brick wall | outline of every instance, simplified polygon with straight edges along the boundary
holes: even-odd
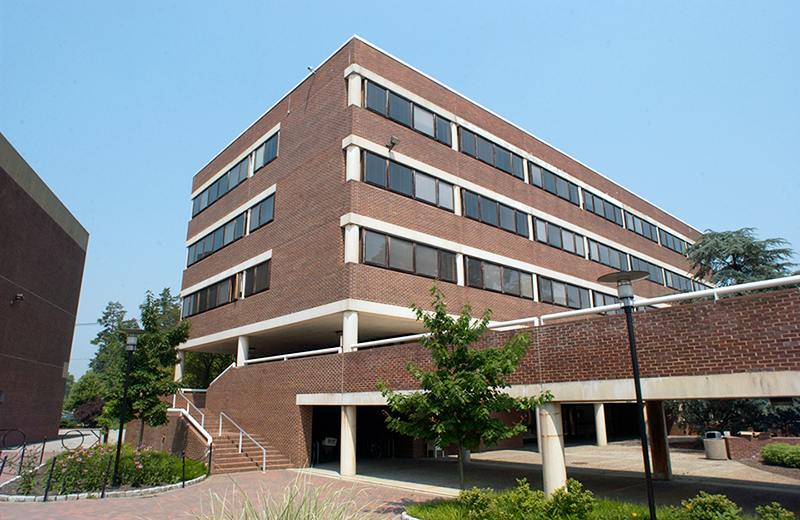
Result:
[[[179,457],[185,452],[187,458],[208,463],[207,450],[197,432],[177,413],[170,413],[168,423],[157,427],[145,426],[142,445],[150,447],[159,452],[168,452]],[[141,421],[135,420],[128,423],[126,427],[125,438],[127,444],[138,445],[139,434],[141,427]]]
[[[784,443],[792,445],[796,445],[800,444],[800,438],[794,437],[771,437],[767,436],[751,437],[737,437],[725,437],[729,458],[734,460],[753,459],[760,459],[760,452],[763,447],[769,444],[780,443]]]

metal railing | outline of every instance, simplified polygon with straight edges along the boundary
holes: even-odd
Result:
[[[197,422],[195,418],[191,416],[187,409],[173,407],[167,410],[170,412],[175,412],[179,413],[184,416],[191,425],[205,438],[207,447],[211,446],[213,442],[212,436],[205,430],[204,426]]]
[[[229,370],[235,367],[237,362],[233,362],[218,375],[214,380],[209,383],[209,388]]]
[[[184,393],[184,389],[181,389],[180,392],[173,395],[173,409],[179,409],[176,404],[177,396],[180,395],[186,402],[186,411],[187,415],[191,416],[190,407],[200,415],[201,419],[200,426],[204,428],[204,424],[205,414],[200,410],[188,399]]]
[[[342,353],[342,347],[332,347],[330,348],[320,349],[316,350],[284,354],[273,356],[249,359],[244,361],[244,364],[252,364],[259,363],[282,360],[285,360],[302,357],[309,357],[317,355],[336,353]]]
[[[220,412],[219,436],[222,436],[223,424],[223,417],[225,418],[239,430],[238,453],[242,453],[242,448],[243,436],[247,436],[256,446],[262,450],[263,457],[262,458],[262,472],[266,472],[266,449],[256,441],[235,422],[228,416],[224,412]]]

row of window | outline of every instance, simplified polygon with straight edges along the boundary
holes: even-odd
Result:
[[[626,211],[625,214],[626,228],[654,242],[658,243],[658,228],[652,224]]]
[[[362,262],[367,264],[441,280],[456,283],[457,279],[455,260],[456,257],[454,253],[369,230],[363,230],[362,239]]]
[[[577,185],[533,163],[529,162],[528,165],[530,180],[532,184],[576,205],[580,206],[579,190]]]
[[[590,294],[590,290],[570,284],[539,276],[538,278],[539,296],[539,301],[556,305],[577,309],[587,308],[591,307]]]
[[[584,190],[584,201],[585,209],[602,217],[609,221],[623,227],[622,209],[617,206],[591,193]]]
[[[216,252],[233,242],[239,239],[244,235],[246,211],[189,246],[188,250],[187,267]],[[250,224],[249,233],[272,221],[274,216],[274,194],[263,201],[250,208]]]
[[[192,316],[219,307],[237,300],[241,293],[246,297],[269,289],[270,275],[270,261],[268,260],[242,272],[202,289],[183,298],[182,317]]]
[[[515,154],[464,128],[460,128],[461,151],[520,179],[524,179],[523,160],[521,156]]]
[[[418,200],[449,210],[454,212],[453,185],[423,173],[419,172],[395,162],[365,151],[364,156],[364,181]]]
[[[696,284],[691,279],[665,269],[665,282],[666,286],[680,291],[692,291]],[[693,290],[700,290],[704,287],[700,286]]]
[[[661,245],[666,247],[681,254],[684,254],[688,246],[687,242],[660,228],[659,231],[661,241]]]
[[[535,218],[535,222],[534,226],[535,232],[535,239],[538,241],[585,258],[583,236],[548,222]]]
[[[621,271],[628,271],[628,255],[616,249],[597,242],[591,239],[588,240],[589,252],[589,259],[596,262],[612,267]]]
[[[525,237],[529,237],[527,214],[469,191],[463,190],[463,214],[467,217],[505,230]]]
[[[406,126],[414,129],[432,138],[449,146],[451,145],[450,121],[372,82],[367,80],[365,84],[365,104],[367,108]]]
[[[521,297],[533,300],[533,283],[532,274],[523,271],[473,258],[465,257],[466,267],[466,285],[492,291]]]
[[[649,273],[649,280],[660,285],[664,285],[663,269],[651,263],[633,256],[631,254],[630,259],[631,270],[636,271],[644,271]]]
[[[247,179],[250,155],[248,155],[193,199],[192,212],[192,218],[214,203]],[[278,137],[277,132],[258,148],[254,151],[254,171],[257,171],[277,157]]]

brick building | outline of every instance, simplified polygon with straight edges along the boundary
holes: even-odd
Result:
[[[489,307],[496,322],[614,302],[615,290],[597,283],[597,277],[621,268],[650,271],[650,280],[635,283],[636,297],[649,297],[694,286],[682,250],[698,236],[698,231],[522,129],[359,38],[354,36],[241,134],[194,176],[191,195],[192,216],[187,229],[187,263],[182,283],[183,315],[192,321],[191,337],[182,350],[237,353],[240,366],[248,359],[343,345],[345,350],[361,342],[421,331],[408,307],[411,302],[427,303],[432,279],[437,279],[453,310],[469,302],[478,313]]]
[[[0,303],[3,307],[0,317],[0,438],[9,430],[23,430],[27,443],[38,442],[45,437],[52,439],[57,437],[88,240],[88,233],[5,138],[0,133],[0,236],[4,245],[0,257]],[[5,440],[11,445],[21,442],[21,436],[14,431]]]

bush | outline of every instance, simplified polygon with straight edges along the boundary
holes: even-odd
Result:
[[[548,502],[548,516],[551,518],[569,518],[581,520],[586,520],[594,508],[596,500],[590,491],[581,491],[582,485],[577,480],[569,479],[564,487],[558,489],[553,493]]]
[[[581,485],[577,480],[569,479],[566,486],[555,491],[550,499],[546,499],[543,491],[531,491],[526,480],[517,480],[517,488],[496,494],[492,489],[474,489],[460,492],[458,502],[465,512],[465,517],[471,520],[523,520],[561,518],[570,518],[578,520],[587,520],[596,502],[591,492],[581,490]]]
[[[715,495],[711,495],[701,490],[698,496],[681,502],[682,507],[680,514],[680,518],[687,520],[735,520],[740,518],[738,513],[742,510],[724,495],[719,494]]]
[[[764,446],[761,450],[761,456],[768,464],[784,466],[794,468],[800,468],[800,445],[790,445],[786,443],[775,443]]]
[[[796,517],[794,513],[783,508],[776,502],[774,502],[767,506],[757,506],[756,511],[762,520],[792,520]]]

